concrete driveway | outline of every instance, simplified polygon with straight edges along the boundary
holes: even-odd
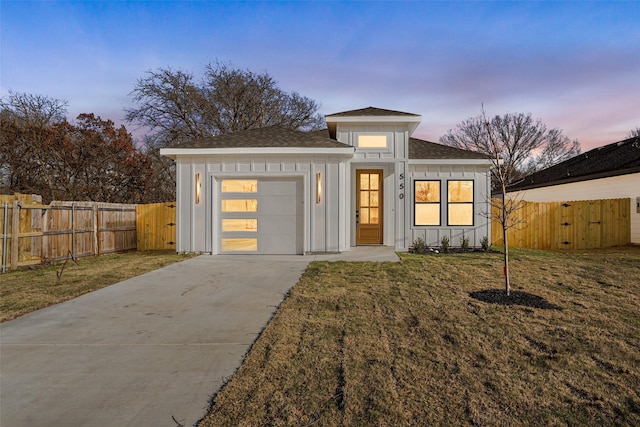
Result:
[[[397,257],[390,248],[357,248],[351,253],[315,256],[201,256],[154,271],[63,303],[21,317],[0,325],[0,426],[192,426],[206,414],[211,397],[241,364],[242,358],[283,299],[312,260],[397,261]]]

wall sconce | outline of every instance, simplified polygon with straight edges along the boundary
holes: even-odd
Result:
[[[320,205],[322,198],[322,179],[321,174],[319,171],[316,175],[316,203]]]
[[[196,189],[195,198],[195,203],[198,204],[200,203],[201,188],[201,184],[200,173],[196,173],[195,178],[195,191]]]

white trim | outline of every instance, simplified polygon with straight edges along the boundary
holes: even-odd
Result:
[[[174,159],[178,156],[185,155],[241,155],[264,154],[275,154],[279,155],[288,154],[296,155],[319,154],[327,155],[332,154],[352,155],[356,152],[354,147],[337,148],[311,148],[289,147],[253,147],[249,148],[235,147],[233,148],[161,148],[159,153],[163,156],[169,157]]]
[[[419,125],[422,119],[421,115],[411,116],[356,116],[336,116],[328,115],[324,117],[327,124],[332,123],[384,123],[407,124],[408,126],[409,135],[411,135]]]

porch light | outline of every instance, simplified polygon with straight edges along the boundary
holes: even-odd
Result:
[[[322,179],[321,174],[319,171],[316,175],[316,203],[320,205],[322,198]]]
[[[195,184],[196,194],[195,203],[198,204],[200,203],[201,185],[200,173],[196,173],[195,178]]]

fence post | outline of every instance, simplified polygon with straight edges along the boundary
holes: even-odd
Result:
[[[3,206],[4,207],[3,234],[3,242],[2,263],[2,273],[6,272],[7,249],[8,229],[8,204],[6,201]]]
[[[93,213],[93,252],[95,256],[100,255],[99,250],[99,241],[98,214],[99,210],[97,202],[94,202],[92,211]]]
[[[13,203],[12,217],[11,250],[11,269],[13,270],[17,269],[19,258],[19,236],[20,220],[19,222],[20,208],[22,203],[18,200],[14,200]]]

